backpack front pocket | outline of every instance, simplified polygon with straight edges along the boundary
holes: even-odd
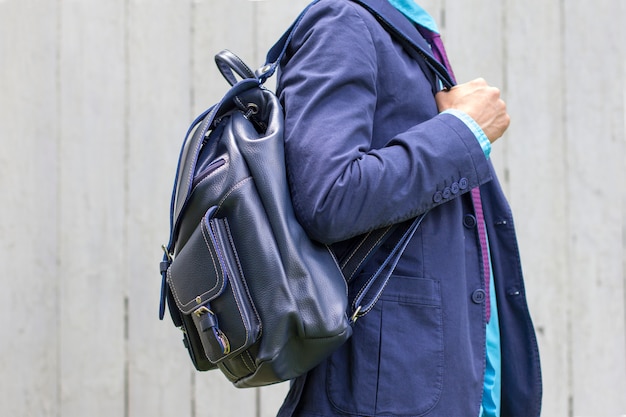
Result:
[[[179,310],[193,321],[195,327],[187,326],[187,331],[195,330],[202,343],[205,355],[211,363],[216,364],[233,357],[252,346],[257,340],[261,332],[261,323],[250,296],[236,250],[233,244],[227,218],[214,218],[215,208],[210,208],[198,227],[192,234],[188,242],[173,262],[168,272],[168,280]],[[249,363],[245,367],[245,374],[250,373]]]

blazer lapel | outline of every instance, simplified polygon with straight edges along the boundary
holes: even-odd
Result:
[[[428,44],[411,22],[386,0],[352,0],[369,10],[378,19],[382,19],[388,22],[392,25],[416,47],[431,56],[430,48]]]
[[[440,78],[448,80],[447,84],[453,85],[454,83],[449,75],[447,70],[434,56],[428,43],[422,36],[414,25],[401,13],[386,0],[352,0],[365,8],[380,21],[381,20],[393,26],[410,45],[418,49],[433,62],[436,63]],[[425,65],[422,59],[416,59],[425,71],[432,71],[432,69]],[[435,91],[439,89],[435,85]]]

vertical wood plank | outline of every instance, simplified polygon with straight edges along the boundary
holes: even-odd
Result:
[[[125,276],[125,195],[125,111],[124,0],[79,1],[61,1],[60,40],[60,131],[61,137],[59,178],[60,184],[59,225],[60,245],[59,249],[60,303],[59,319],[60,351],[60,415],[70,417],[86,415],[107,416],[122,416],[125,412]]]
[[[621,415],[626,409],[626,398],[622,389],[626,376],[624,300],[623,242],[622,229],[623,213],[617,196],[623,192],[624,164],[624,99],[615,93],[615,85],[623,85],[624,48],[624,4],[607,0],[595,1],[592,9],[579,2],[564,2],[565,71],[566,81],[565,95],[568,178],[569,227],[570,231],[569,258],[571,265],[571,310],[573,386],[572,401],[574,415]]]
[[[282,383],[270,386],[259,388],[258,415],[260,417],[272,417],[276,415],[286,396],[289,390],[289,382]]]
[[[58,141],[57,106],[58,94],[57,81],[57,5],[53,2],[46,2],[35,9],[27,2],[0,2],[0,212],[0,263],[2,267],[2,289],[0,293],[0,376],[0,416],[40,416],[57,414],[58,367],[57,300],[58,281],[57,255],[57,169]]]
[[[506,101],[505,76],[505,62],[506,28],[504,27],[505,3],[495,0],[479,0],[471,2],[456,2],[443,0],[442,19],[442,34],[450,60],[455,72],[458,83],[464,83],[479,77],[484,78],[489,84],[502,89]],[[504,190],[508,192],[508,183],[505,173],[505,167],[503,161],[507,146],[506,135],[492,149],[491,157]]]
[[[289,27],[303,10],[310,2],[309,0],[291,0],[251,1],[248,2],[252,5],[255,32],[254,33],[253,58],[257,64],[263,64],[265,60],[267,52]]]
[[[483,77],[490,83],[497,86],[503,86],[503,55],[505,38],[503,24],[504,3],[496,0],[478,0],[471,2],[458,2],[449,0],[444,2],[444,14],[445,18],[443,23],[446,47],[451,63],[454,67],[458,82],[465,82],[478,77]]]
[[[506,41],[504,63],[506,69],[504,91],[512,121],[507,134],[493,146],[507,145],[496,162],[502,166],[508,186],[508,195],[515,215],[529,305],[537,333],[541,356],[545,400],[542,414],[549,416],[566,416],[568,412],[568,398],[571,393],[569,379],[569,344],[564,342],[568,340],[568,288],[570,276],[567,258],[567,217],[568,209],[566,187],[554,185],[567,183],[566,162],[563,156],[567,147],[562,122],[564,113],[562,67],[561,9],[559,1],[532,0],[522,3],[514,1],[506,1],[505,20]]]
[[[193,393],[194,403],[193,416],[202,417],[209,417],[220,416],[226,417],[257,416],[257,389],[252,388],[240,389],[234,387],[219,370],[213,370],[208,372],[195,374],[195,385]]]
[[[127,226],[128,327],[127,354],[127,412],[129,416],[191,416],[192,368],[187,352],[182,343],[182,333],[173,326],[168,312],[163,322],[158,320],[160,285],[158,266],[163,254],[159,244],[166,243],[169,235],[169,205],[179,151],[191,118],[190,97],[191,69],[191,5],[189,1],[173,0],[150,2],[143,0],[129,0],[127,27],[127,77],[128,87],[127,142],[128,154],[125,162],[128,173],[126,222]]]
[[[229,49],[238,56],[254,70],[257,63],[253,59],[254,39],[253,3],[248,0],[231,0],[225,1],[203,0],[195,0],[193,4],[191,49],[192,53],[192,107],[194,114],[198,114],[219,100],[228,89],[228,83],[219,72],[214,61],[214,56],[223,49]]]

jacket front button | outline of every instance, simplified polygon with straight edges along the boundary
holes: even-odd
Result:
[[[467,228],[471,229],[475,227],[477,223],[477,221],[475,217],[474,216],[470,214],[466,214],[464,217],[463,222],[464,226]]]
[[[481,304],[485,301],[486,297],[486,292],[482,289],[476,289],[472,294],[472,301],[477,304]]]
[[[441,192],[436,192],[433,197],[433,201],[436,203],[438,203],[442,201],[443,200],[443,196]]]

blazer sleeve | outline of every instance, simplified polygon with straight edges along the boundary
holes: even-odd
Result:
[[[410,108],[398,103],[380,101],[378,77],[396,77],[402,82],[402,68],[395,74],[380,73],[377,50],[380,44],[371,28],[372,23],[377,24],[368,13],[353,3],[322,1],[310,9],[296,31],[286,58],[281,65],[278,83],[279,96],[285,110],[285,150],[290,189],[297,217],[311,237],[325,243],[334,243],[391,224],[407,220],[491,179],[488,163],[474,135],[465,124],[453,115],[436,113],[436,105],[432,118],[420,121],[408,129],[387,137],[374,125],[379,111],[410,112]],[[461,180],[467,186],[445,199],[436,198],[446,187]],[[415,100],[415,105],[433,105],[434,98],[430,89],[421,93]]]

